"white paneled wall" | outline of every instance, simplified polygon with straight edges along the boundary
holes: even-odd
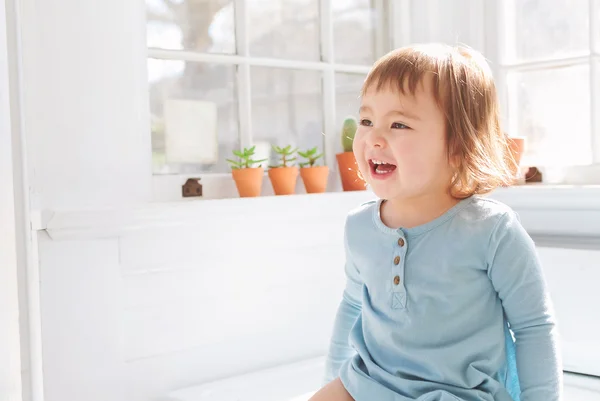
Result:
[[[119,266],[118,238],[89,240],[53,241],[43,233],[39,233],[41,307],[42,319],[45,401],[67,401],[84,400],[89,401],[124,400],[125,368],[123,356],[124,349],[123,336],[123,282]]]
[[[132,361],[190,349],[207,347],[218,343],[250,345],[261,337],[279,334],[288,339],[303,328],[295,324],[300,316],[316,311],[319,305],[316,299],[304,298],[303,291],[313,287],[315,292],[334,281],[331,276],[339,269],[325,264],[339,258],[339,220],[314,222],[309,219],[286,219],[279,224],[268,221],[261,226],[261,217],[232,221],[228,229],[218,223],[186,228],[152,229],[120,238],[120,269],[123,279],[124,305],[125,351],[127,360]],[[229,355],[228,361],[228,365],[235,364],[235,355]],[[305,236],[312,226],[315,230],[309,239]],[[304,344],[315,350],[317,344]]]
[[[600,376],[600,316],[598,309],[600,302],[600,292],[597,287],[600,282],[600,250],[573,249],[559,248],[541,248],[540,253],[543,263],[548,284],[555,301],[555,307],[559,320],[559,325],[563,352],[565,356],[564,365],[565,370],[587,373]]]
[[[189,217],[154,219],[152,223],[142,224],[141,219],[129,219],[121,212],[90,212],[77,215],[78,228],[60,230],[55,222],[53,230],[39,233],[45,401],[147,401],[174,389],[252,370],[320,355],[325,352],[336,308],[344,285],[342,231],[346,212],[371,196],[367,193],[298,196],[285,199],[271,197],[255,200],[208,201],[188,205]],[[600,251],[550,248],[539,248],[560,321],[566,369],[600,375],[599,322],[589,317],[595,316],[600,294],[595,288],[600,279]],[[100,228],[83,230],[85,223],[96,219],[111,222]]]
[[[78,400],[145,401],[178,387],[323,354],[326,349],[334,315],[344,284],[343,261],[343,226],[347,211],[371,195],[364,193],[344,197],[341,203],[326,195],[300,196],[287,204],[294,210],[266,208],[224,210],[207,220],[190,217],[191,223],[164,222],[141,229],[124,230],[97,238],[78,239],[78,235],[53,241],[44,231],[39,234],[41,279],[42,321],[44,336],[45,401],[63,401]],[[263,202],[277,204],[266,197]]]
[[[20,70],[24,135],[26,139],[28,172],[27,183],[30,187],[32,208],[58,210],[138,204],[151,200],[151,164],[150,121],[148,101],[145,25],[145,5],[144,1],[98,0],[15,0],[19,12]]]

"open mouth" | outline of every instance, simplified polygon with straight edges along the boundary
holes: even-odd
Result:
[[[369,163],[371,170],[372,175],[376,177],[382,178],[390,174],[396,169],[396,165],[378,160],[374,159],[369,159]]]

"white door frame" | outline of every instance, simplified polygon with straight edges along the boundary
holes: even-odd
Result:
[[[44,401],[40,299],[39,288],[40,284],[37,254],[37,233],[32,230],[29,191],[25,127],[22,116],[21,69],[21,49],[20,24],[23,5],[21,0],[0,0],[0,329],[0,401]]]
[[[19,319],[19,290],[17,272],[17,234],[15,218],[15,192],[12,148],[12,137],[9,96],[9,73],[8,50],[6,26],[6,0],[0,0],[0,67],[0,328],[0,401],[22,401],[20,328]]]

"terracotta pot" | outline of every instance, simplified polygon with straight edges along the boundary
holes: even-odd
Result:
[[[326,190],[328,178],[329,171],[328,166],[314,166],[312,167],[305,167],[300,169],[300,174],[304,184],[307,193],[324,193]]]
[[[272,184],[275,195],[287,195],[294,194],[298,175],[298,167],[278,167],[269,169],[268,172],[269,177]]]
[[[366,190],[366,182],[359,176],[359,172],[355,157],[353,152],[344,152],[336,155],[342,183],[343,191],[351,191]]]
[[[264,170],[261,166],[256,168],[252,168],[232,169],[232,175],[234,180],[240,197],[256,197],[260,196],[264,174]]]
[[[507,143],[510,150],[512,156],[517,166],[513,166],[512,172],[515,178],[513,184],[524,183],[525,179],[525,175],[528,169],[521,166],[522,157],[525,151],[526,143],[526,137],[507,137]]]
[[[510,149],[513,157],[518,166],[520,166],[521,160],[523,154],[525,150],[526,137],[507,137],[507,142]]]

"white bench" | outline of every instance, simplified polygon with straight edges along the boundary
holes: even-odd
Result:
[[[174,391],[160,401],[306,401],[319,389],[324,371],[324,358],[316,358],[296,363],[272,368],[213,382]],[[565,388],[564,401],[600,401],[600,378],[566,373],[564,377]]]
[[[320,357],[282,366],[267,369],[213,382],[174,391],[161,401],[307,401],[319,388],[322,382],[324,373],[324,358]]]

